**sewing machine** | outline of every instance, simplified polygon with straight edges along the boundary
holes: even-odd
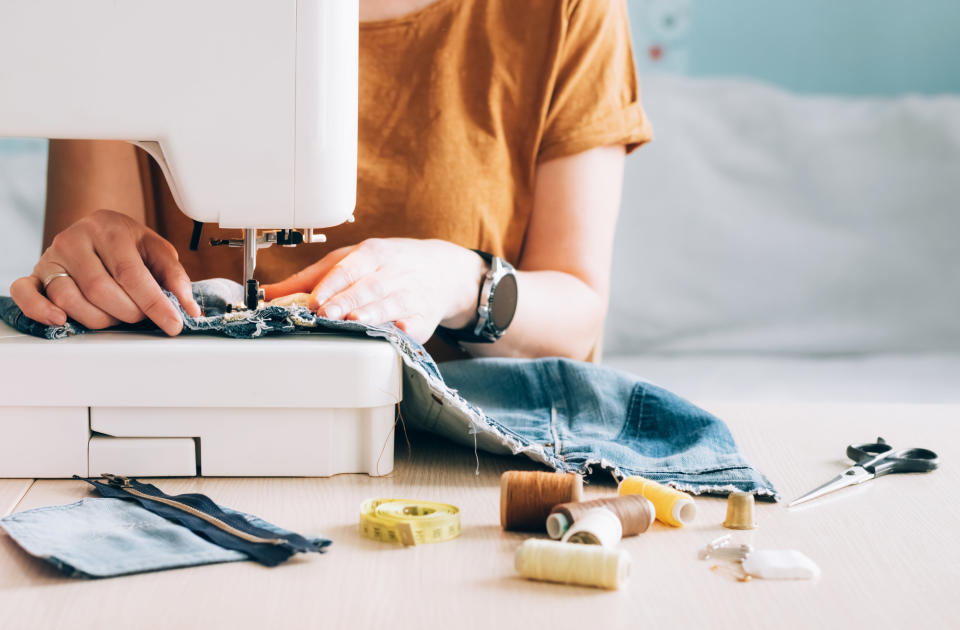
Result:
[[[254,276],[257,250],[272,245],[293,246],[324,242],[319,229],[351,220],[356,200],[358,63],[358,0],[8,0],[0,8],[0,136],[131,141],[156,159],[181,210],[194,220],[239,230],[238,238],[215,243],[243,248],[245,297],[239,308],[256,308],[263,295]],[[25,337],[0,323],[0,477],[60,477],[108,472],[136,475],[329,475],[344,472],[388,473],[392,470],[394,407],[401,397],[400,359],[388,343],[333,335],[244,340],[110,332],[53,341]]]

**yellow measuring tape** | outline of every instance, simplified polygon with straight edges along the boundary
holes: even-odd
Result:
[[[459,508],[448,504],[400,499],[370,499],[362,503],[359,524],[359,532],[365,537],[383,542],[400,543],[410,546],[418,544],[441,542],[458,537],[461,532]]]

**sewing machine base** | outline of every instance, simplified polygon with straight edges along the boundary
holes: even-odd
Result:
[[[389,344],[376,340],[336,335],[298,335],[250,340],[117,332],[91,334],[54,341],[31,338],[0,324],[0,477],[56,478],[106,473],[146,476],[328,476],[343,473],[389,474],[392,470],[395,406],[402,396],[400,358]]]

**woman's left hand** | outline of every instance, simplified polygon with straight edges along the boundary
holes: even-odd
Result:
[[[421,240],[401,238],[367,239],[356,245],[334,250],[312,265],[278,283],[264,286],[268,300],[296,293],[311,293],[309,307],[326,318],[352,320],[374,325],[392,321],[420,344],[429,339],[438,325],[456,329],[466,327],[475,317],[480,284],[486,271],[486,263],[475,252],[442,240]]]

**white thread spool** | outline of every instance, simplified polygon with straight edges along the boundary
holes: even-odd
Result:
[[[628,581],[631,559],[626,551],[607,548],[597,545],[569,544],[552,540],[528,539],[517,550],[515,556],[515,567],[519,574],[531,579],[612,589],[618,589]]]
[[[562,538],[564,534],[568,531],[572,523],[570,519],[565,514],[558,512],[554,512],[549,515],[546,522],[546,527],[548,535],[551,539],[558,540]]]
[[[617,516],[609,509],[601,507],[591,509],[575,521],[562,537],[562,543],[577,543],[613,547],[622,539],[622,524]]]

